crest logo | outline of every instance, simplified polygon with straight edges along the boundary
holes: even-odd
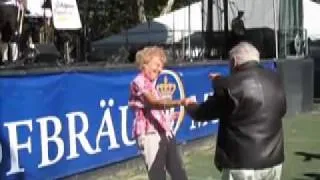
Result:
[[[185,98],[185,92],[183,84],[181,80],[181,79],[177,73],[171,70],[163,70],[160,75],[158,79],[157,78],[156,88],[160,94],[161,98],[168,99],[180,99]],[[177,108],[172,108],[168,110],[165,110],[165,115],[169,117],[170,115],[171,117],[173,113],[178,113],[178,119],[172,122],[173,130],[174,134],[176,134],[184,118],[185,112],[185,110],[183,106],[181,106]]]
[[[160,93],[162,98],[167,99],[172,99],[173,97],[174,92],[175,94],[176,88],[176,84],[172,83],[169,83],[168,81],[168,77],[166,74],[164,77],[163,83],[158,84],[156,87],[157,89]]]

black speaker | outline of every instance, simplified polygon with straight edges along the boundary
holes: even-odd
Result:
[[[59,52],[54,44],[35,44],[35,62],[56,63],[58,61],[61,56],[60,52]]]

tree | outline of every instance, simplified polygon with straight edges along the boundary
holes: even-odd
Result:
[[[105,37],[118,33],[135,26],[140,23],[146,22],[147,20],[152,19],[159,16],[161,12],[166,13],[170,12],[172,10],[178,9],[187,5],[190,3],[195,2],[200,0],[136,0],[79,0],[79,9],[83,24],[84,22],[91,30],[92,40],[96,40]]]
[[[144,4],[145,6],[144,1],[145,0],[137,0],[138,14],[138,18],[141,23],[142,23],[147,21],[145,11]]]
[[[171,11],[172,8],[174,4],[175,0],[168,0],[167,3],[167,4],[164,8],[161,13],[162,15],[166,14]]]
[[[91,30],[92,40],[96,40],[122,31],[129,28],[138,23],[138,18],[132,14],[136,14],[136,4],[134,1],[120,0],[83,0],[79,2],[79,8],[83,23],[86,23]],[[88,2],[88,5],[85,3]]]

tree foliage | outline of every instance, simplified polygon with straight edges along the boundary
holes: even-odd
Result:
[[[83,24],[87,25],[91,31],[91,36],[92,40],[94,40],[109,36],[120,32],[135,26],[143,21],[143,17],[139,17],[139,5],[143,6],[144,10],[142,13],[144,13],[146,20],[149,20],[160,15],[163,10],[166,6],[169,0],[79,0],[79,9]],[[172,9],[177,9],[199,0],[175,0]]]

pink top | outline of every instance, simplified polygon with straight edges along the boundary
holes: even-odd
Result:
[[[160,96],[156,89],[155,84],[156,86],[156,81],[152,81],[146,77],[143,73],[139,73],[131,83],[130,92],[129,105],[134,112],[133,135],[134,137],[138,137],[140,135],[148,133],[152,133],[157,131],[161,133],[171,131],[170,123],[172,118],[166,118],[169,117],[165,115],[164,110],[155,109],[151,109],[148,105],[143,95],[145,93],[152,93],[155,97],[160,99]]]

